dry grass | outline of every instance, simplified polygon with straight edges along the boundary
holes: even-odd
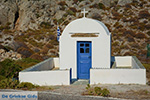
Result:
[[[55,90],[51,87],[49,86],[38,86],[40,87],[33,88],[32,91],[44,91],[51,90]]]
[[[145,90],[141,90],[135,91],[136,90],[132,90],[128,91],[124,93],[111,93],[111,96],[114,97],[126,99],[130,99],[139,100],[144,100],[142,99],[146,100],[144,99],[149,100],[150,98],[150,91]]]

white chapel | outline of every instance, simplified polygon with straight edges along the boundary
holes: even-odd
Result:
[[[65,68],[72,68],[72,77],[75,78],[80,78],[80,75],[83,80],[85,75],[85,79],[90,74],[89,72],[91,68],[110,68],[111,64],[111,35],[109,31],[105,25],[101,22],[96,20],[84,17],[73,21],[67,25],[63,32],[61,37],[60,38],[60,42],[59,46],[60,50],[60,68],[64,69]],[[97,36],[93,37],[71,37],[75,34],[76,35],[81,34],[79,35],[83,34],[83,36],[87,34],[92,34]]]
[[[88,12],[84,10],[83,12],[84,14],[83,18],[80,18],[73,21],[68,24],[63,31],[59,41],[59,57],[54,58],[50,58],[36,65],[24,70],[20,72],[19,73],[19,80],[22,82],[30,82],[34,84],[43,85],[68,85],[72,84],[72,79],[77,79],[77,81],[82,80],[88,80],[90,85],[91,84],[99,84],[97,83],[106,84],[146,84],[146,70],[140,62],[135,56],[111,56],[111,34],[106,26],[101,22],[97,20],[85,17],[85,14]],[[58,69],[56,70],[53,69]]]

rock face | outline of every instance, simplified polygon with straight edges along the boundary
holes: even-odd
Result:
[[[50,12],[55,13],[56,6],[50,4],[56,4],[56,1],[54,0],[4,0],[0,1],[0,14],[1,18],[0,20],[0,24],[5,25],[6,25],[7,22],[11,23],[10,27],[19,30],[25,31],[29,28],[34,30],[40,28],[37,26],[41,24],[40,23],[44,21],[44,22],[48,22],[52,21],[50,19],[51,15]]]
[[[103,22],[107,26],[109,30],[112,34],[112,55],[134,55],[145,59],[146,51],[146,44],[150,42],[150,5],[149,7],[150,1],[148,0],[0,0],[0,44],[11,47],[16,52],[20,53],[24,57],[28,57],[33,56],[31,57],[45,56],[45,58],[48,56],[58,56],[58,42],[56,42],[56,33],[57,23],[59,24],[61,32],[65,28],[67,24],[73,20],[77,19],[82,17],[81,10],[84,8],[90,12],[85,15],[89,18],[96,19]],[[44,47],[48,44],[51,44],[50,48]],[[31,56],[35,52],[40,55]]]
[[[3,25],[4,25],[9,22],[11,23],[11,27],[13,28],[14,27],[15,19],[15,14],[17,13],[18,9],[17,5],[16,0],[1,0],[0,3],[0,17],[1,15],[0,19],[0,23]]]
[[[0,62],[5,60],[6,59],[18,60],[22,58],[21,56],[22,55],[16,52],[11,51],[13,50],[8,51],[8,52],[3,49],[0,49]]]

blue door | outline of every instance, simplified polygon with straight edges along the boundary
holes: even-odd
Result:
[[[92,48],[91,43],[90,41],[78,41],[77,44],[77,78],[80,79],[89,79],[90,78],[90,74],[91,62],[91,46]]]

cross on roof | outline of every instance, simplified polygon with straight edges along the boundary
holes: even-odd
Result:
[[[84,14],[84,18],[85,16],[85,14],[89,12],[87,11],[85,11],[85,7],[83,11],[80,12]]]

